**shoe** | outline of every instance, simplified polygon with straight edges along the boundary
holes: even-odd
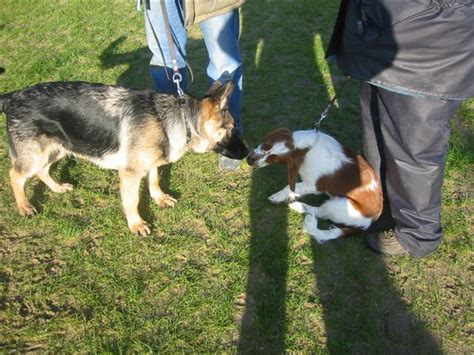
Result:
[[[378,219],[375,223],[371,225],[367,231],[367,232],[371,233],[387,231],[391,229],[394,229],[396,224],[392,217],[390,213],[386,213],[384,212]]]
[[[241,160],[233,159],[231,159],[220,154],[219,159],[219,167],[221,171],[225,171],[229,172],[232,171],[236,171],[240,166]]]
[[[366,241],[369,247],[375,251],[382,254],[390,256],[401,255],[409,255],[407,251],[401,245],[396,237],[393,229],[391,229],[386,231],[380,232],[369,233],[367,236]]]

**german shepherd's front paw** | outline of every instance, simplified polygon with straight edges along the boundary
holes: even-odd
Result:
[[[157,203],[159,207],[174,207],[177,202],[177,200],[171,196],[167,194],[162,194],[154,198],[155,202]]]
[[[143,220],[141,220],[131,225],[129,225],[129,228],[132,233],[136,235],[147,236],[151,234],[151,229],[149,224]]]
[[[24,217],[27,216],[31,216],[29,217],[36,215],[38,212],[34,206],[33,206],[29,203],[24,203],[26,204],[18,205],[18,210],[20,215]]]

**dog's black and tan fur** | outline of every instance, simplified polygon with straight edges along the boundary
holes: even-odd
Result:
[[[49,173],[50,165],[64,156],[71,155],[87,159],[104,168],[119,170],[122,202],[130,230],[141,235],[151,234],[150,227],[138,214],[140,180],[147,174],[150,194],[159,206],[173,206],[177,200],[161,191],[157,167],[175,161],[182,157],[186,151],[205,152],[213,150],[234,159],[243,159],[248,152],[245,146],[233,132],[233,119],[227,109],[228,98],[234,88],[232,82],[222,85],[217,82],[209,91],[208,95],[199,100],[186,94],[181,104],[175,96],[151,91],[81,82],[58,82],[39,84],[29,88],[0,96],[0,112],[6,113],[10,155],[12,162],[10,173],[11,185],[20,215],[33,215],[37,212],[25,195],[24,186],[27,179],[36,175],[54,192],[64,192],[72,189],[71,184],[61,184],[52,179]]]

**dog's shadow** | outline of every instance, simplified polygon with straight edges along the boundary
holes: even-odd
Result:
[[[69,183],[76,189],[80,181],[71,173],[77,165],[77,161],[73,156],[64,161],[59,161],[52,165],[51,170],[52,174],[60,177],[56,180],[60,183]],[[138,208],[140,214],[145,220],[153,225],[156,221],[156,217],[150,207],[155,203],[150,197],[147,178],[145,176],[142,180],[140,191],[139,205]],[[38,180],[33,189],[33,193],[30,201],[39,213],[43,212],[43,207],[47,202],[51,193],[52,193],[43,182]],[[181,195],[177,192],[169,190],[170,165],[167,165],[159,168],[160,180],[160,185],[164,192],[171,194],[174,198],[179,199]],[[103,195],[115,195],[120,192],[110,189],[101,189],[100,192]],[[76,203],[72,200],[73,205]]]
[[[40,214],[43,210],[43,206],[45,203],[47,199],[46,194],[45,192],[47,188],[45,184],[43,182],[39,181],[38,182],[34,187],[33,190],[33,194],[30,200],[31,203]]]
[[[157,218],[155,213],[152,211],[151,206],[156,204],[152,199],[149,192],[148,187],[148,178],[143,179],[140,191],[140,196],[138,209],[140,214],[146,222],[151,223],[156,229],[156,222]],[[160,186],[164,193],[169,194],[174,198],[180,200],[181,194],[175,191],[170,191],[170,183],[169,185],[171,171],[171,167],[168,163],[168,165],[162,166],[158,168]],[[161,208],[169,208],[167,207],[158,207]]]
[[[50,174],[57,175],[60,177],[56,179],[53,175],[53,179],[57,180],[59,184],[60,183],[68,183],[74,186],[77,186],[78,180],[71,174],[71,170],[77,165],[76,158],[70,157],[65,160],[60,160],[56,162],[51,166],[50,170]],[[39,213],[43,211],[43,207],[47,202],[49,193],[52,193],[43,182],[38,180],[33,188],[33,193],[30,199],[30,201]],[[59,168],[59,173],[55,174],[55,173]]]

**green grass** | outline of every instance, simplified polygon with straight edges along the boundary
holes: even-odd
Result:
[[[4,116],[0,117],[0,282],[0,351],[75,352],[205,352],[402,353],[472,353],[472,306],[473,144],[474,102],[466,102],[454,121],[442,200],[445,237],[438,253],[425,259],[385,258],[368,251],[361,235],[321,245],[315,244],[302,230],[302,218],[282,206],[269,205],[266,198],[287,183],[283,166],[254,171],[245,165],[236,173],[219,173],[215,154],[189,154],[163,171],[164,188],[179,200],[175,209],[159,209],[143,190],[140,210],[154,226],[153,235],[144,239],[129,234],[120,204],[117,174],[76,159],[64,160],[53,167],[53,177],[74,184],[75,189],[67,194],[53,194],[35,178],[28,183],[27,193],[42,212],[30,220],[17,216],[8,180],[9,161]],[[142,13],[135,12],[134,1],[4,1],[0,9],[0,64],[8,70],[0,78],[0,93],[11,91],[42,81],[81,80],[150,88],[148,72],[149,55],[145,40]],[[296,129],[310,128],[343,78],[336,68],[325,63],[323,50],[327,44],[339,4],[323,0],[273,1],[248,0],[242,11],[241,47],[245,66],[245,92],[243,116],[248,144],[253,147],[270,130],[281,125]],[[357,83],[353,80],[322,128],[353,148],[361,149]],[[198,30],[193,28],[187,51],[197,79],[191,91],[200,96],[206,90],[206,52]]]

